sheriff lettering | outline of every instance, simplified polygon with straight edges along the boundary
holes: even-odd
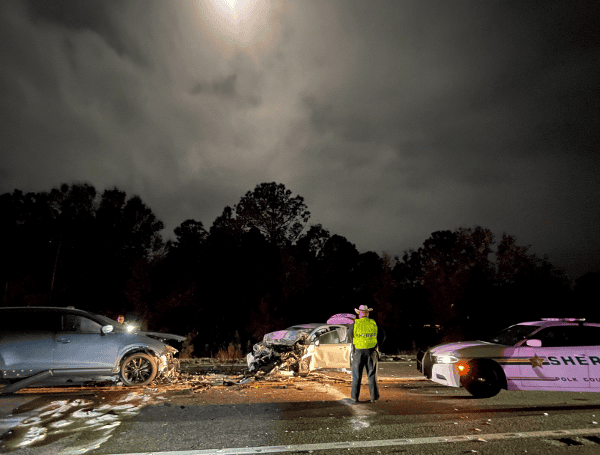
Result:
[[[596,356],[588,356],[590,357],[582,356],[550,356],[547,358],[551,365],[588,365],[600,365],[600,357]]]

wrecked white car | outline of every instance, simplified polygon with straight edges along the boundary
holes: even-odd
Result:
[[[332,369],[350,369],[351,361],[351,335],[350,331],[355,316],[348,314],[334,316],[325,323],[312,323],[296,325],[283,330],[267,333],[261,342],[255,344],[252,352],[247,355],[247,360],[249,371],[271,372],[275,369],[279,370],[290,369],[302,375],[321,368]]]
[[[129,332],[125,326],[107,317],[72,308],[46,307],[0,307],[0,378],[4,384],[9,384],[1,393],[9,393],[32,384],[56,384],[107,381],[122,382],[125,386],[146,385],[158,378],[171,376],[178,363],[174,356],[178,351],[162,340],[185,341],[183,336],[150,332]]]

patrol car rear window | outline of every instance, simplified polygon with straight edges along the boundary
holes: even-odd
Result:
[[[524,339],[528,337],[528,335],[539,328],[538,326],[528,325],[513,325],[503,330],[493,337],[485,341],[508,346],[513,346]]]
[[[585,326],[581,328],[582,330],[581,334],[582,340],[582,344],[586,346],[596,346],[600,345],[600,327],[594,326]]]

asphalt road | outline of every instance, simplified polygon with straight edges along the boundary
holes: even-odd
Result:
[[[258,453],[372,454],[385,453],[421,454],[458,454],[471,453],[494,454],[596,454],[600,452],[600,394],[579,392],[501,392],[498,396],[483,400],[473,399],[465,390],[446,388],[422,379],[411,363],[381,363],[380,372],[381,400],[375,404],[368,401],[368,388],[364,386],[361,398],[367,401],[356,404],[350,403],[350,375],[337,372],[312,375],[305,379],[288,377],[237,384],[235,377],[212,375],[174,385],[139,388],[83,388],[26,390],[3,408],[23,402],[0,420],[14,428],[2,436],[0,451],[19,455],[40,454],[156,454],[185,455],[215,453],[225,454]]]

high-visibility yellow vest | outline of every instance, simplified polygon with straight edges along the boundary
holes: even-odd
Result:
[[[358,319],[354,321],[354,332],[353,343],[357,349],[365,349],[374,348],[377,344],[377,325],[375,321],[366,317]]]

